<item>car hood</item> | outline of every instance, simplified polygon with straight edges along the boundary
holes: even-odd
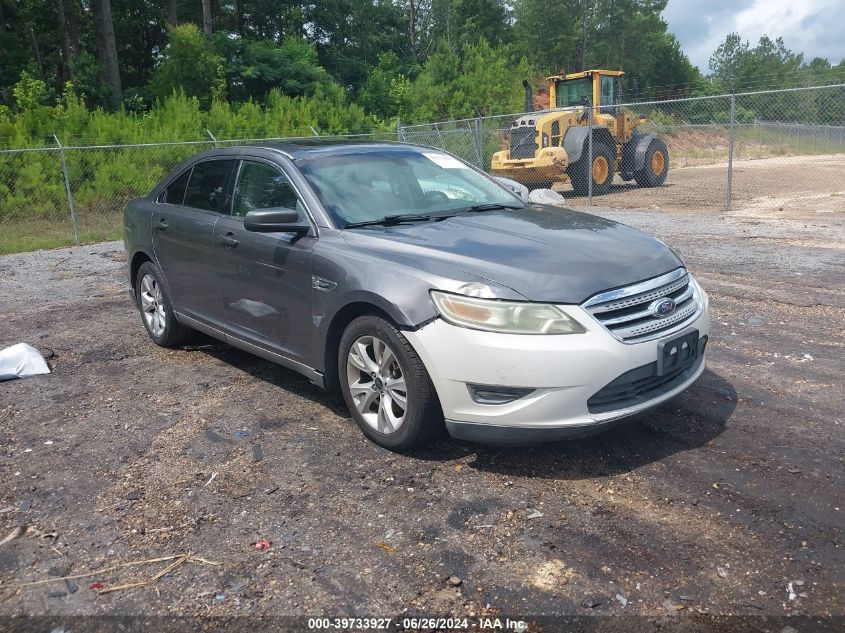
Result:
[[[448,269],[489,280],[509,288],[532,301],[576,304],[601,291],[627,285],[663,274],[683,265],[663,242],[645,233],[622,224],[585,213],[543,205],[533,205],[522,209],[463,214],[436,222],[344,230],[344,238],[350,246],[366,249],[370,254],[443,276]]]

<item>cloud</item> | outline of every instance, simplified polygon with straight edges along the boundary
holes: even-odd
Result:
[[[709,73],[709,57],[729,33],[737,32],[753,46],[764,33],[774,39],[781,35],[787,47],[795,52],[803,52],[807,61],[817,56],[828,58],[834,65],[845,58],[845,3],[840,0],[730,0],[716,0],[705,2],[698,0],[670,0],[662,15],[691,61],[704,73]]]

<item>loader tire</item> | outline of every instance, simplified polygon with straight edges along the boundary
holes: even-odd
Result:
[[[643,168],[634,172],[634,177],[639,187],[656,187],[665,183],[669,167],[669,158],[668,151],[665,144],[662,140],[656,138],[651,141],[646,151]]]
[[[612,184],[615,165],[615,151],[605,143],[597,141],[593,143],[592,167],[588,161],[588,150],[586,145],[579,160],[569,166],[568,172],[575,194],[581,196],[586,196],[589,192],[589,181],[592,177],[592,194],[597,195],[603,195],[610,191]]]

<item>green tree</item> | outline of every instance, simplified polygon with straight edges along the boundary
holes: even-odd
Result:
[[[181,90],[185,95],[198,98],[201,103],[210,104],[213,97],[223,97],[225,83],[223,58],[217,54],[210,40],[193,24],[185,24],[169,28],[169,43],[164,52],[164,58],[154,72],[150,85],[152,93],[160,99]]]
[[[544,75],[555,74],[563,67],[569,72],[580,70],[580,46],[582,39],[582,19],[587,3],[582,0],[563,0],[553,3],[549,3],[542,0],[516,0],[514,10],[516,21],[514,27],[514,39],[515,53],[528,59],[536,70]]]
[[[215,47],[224,56],[229,97],[241,101],[252,99],[262,101],[270,90],[277,88],[284,94],[292,96],[313,95],[318,86],[332,82],[330,76],[319,63],[315,47],[300,39],[292,37],[285,38],[280,46],[271,40],[253,40],[234,37],[227,33],[218,33],[215,38]]]
[[[481,38],[476,44],[464,44],[460,57],[442,39],[411,87],[411,119],[419,121],[472,117],[477,113],[484,115],[519,111],[522,106],[523,92],[520,81],[531,76],[531,71],[526,59],[515,65],[510,64],[507,48],[503,47],[493,47]]]
[[[380,55],[378,64],[370,73],[358,96],[358,102],[367,111],[383,119],[387,119],[398,116],[404,119],[408,114],[410,104],[411,84],[406,74],[403,70],[399,57],[391,50]]]

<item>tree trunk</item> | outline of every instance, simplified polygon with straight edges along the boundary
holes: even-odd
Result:
[[[178,22],[177,1],[175,0],[168,0],[168,23],[172,26],[177,26]]]
[[[582,32],[582,39],[580,61],[580,70],[582,71],[586,70],[587,42],[588,26],[588,22],[590,10],[590,0],[585,0],[584,5],[584,10]]]
[[[37,63],[39,71],[39,76],[42,81],[44,80],[43,60],[41,55],[40,50],[36,36],[35,32],[31,27],[30,31],[33,44],[33,49]]]
[[[61,37],[62,69],[62,77],[66,80],[73,80],[73,73],[71,63],[78,51],[79,40],[78,21],[76,17],[76,8],[73,2],[69,0],[56,0],[56,4],[59,28]]]
[[[203,28],[204,33],[208,37],[212,37],[212,27],[211,4],[211,0],[202,0]]]
[[[417,60],[417,5],[415,4],[415,0],[409,0],[408,4],[409,6],[409,24],[408,33],[411,56],[415,60]]]
[[[243,38],[245,24],[244,20],[243,1],[241,0],[236,0],[235,6],[236,12],[236,28],[239,35]]]
[[[110,0],[92,0],[91,4],[98,44],[98,51],[101,63],[105,71],[106,79],[112,94],[112,104],[116,109],[122,101],[122,90]]]
[[[6,53],[6,44],[5,46],[7,27],[5,13],[4,14],[3,0],[0,0],[0,56],[5,57]],[[0,90],[0,99],[3,95],[3,90]]]

